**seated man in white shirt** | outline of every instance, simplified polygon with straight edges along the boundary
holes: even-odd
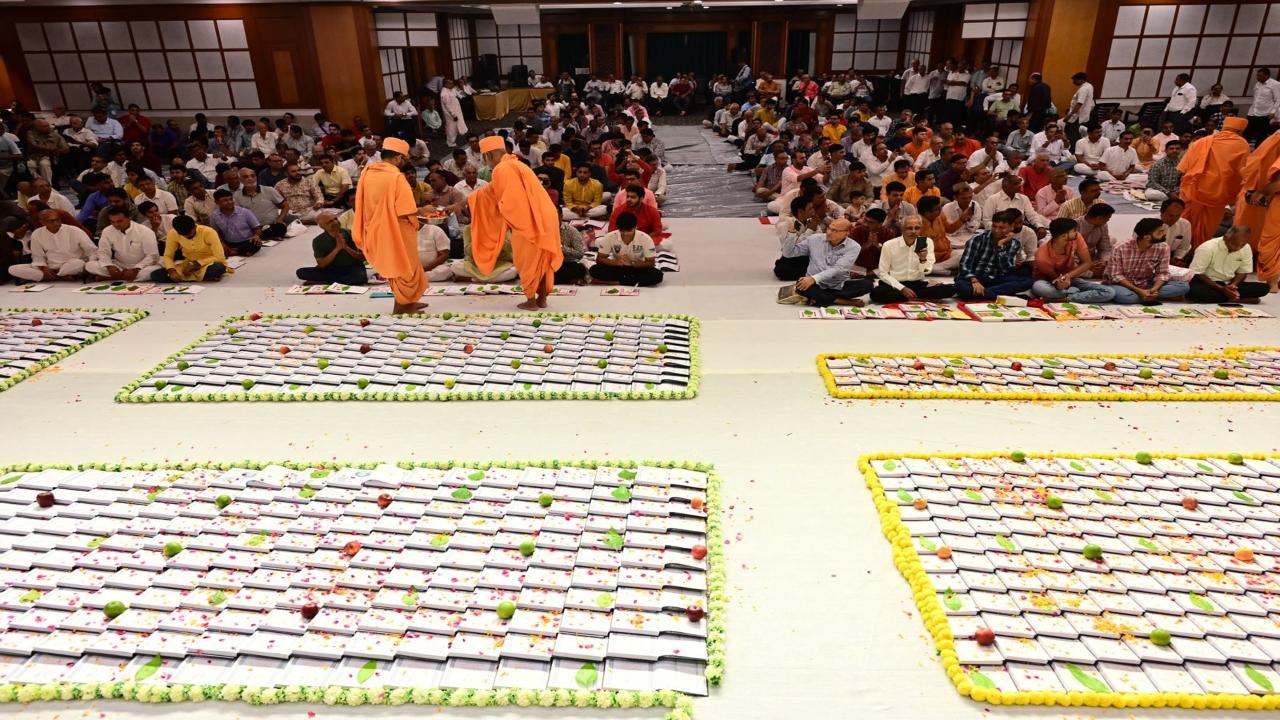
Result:
[[[663,272],[655,267],[656,251],[652,238],[647,234],[636,229],[637,219],[633,213],[625,211],[618,215],[616,225],[617,229],[607,234],[596,243],[597,261],[589,270],[592,280],[597,284],[618,284],[627,286],[650,287],[660,284],[663,280]]]
[[[954,200],[944,205],[942,209],[943,222],[952,251],[947,260],[934,264],[933,275],[949,275],[958,265],[963,253],[963,249],[969,239],[983,231],[985,224],[983,206],[976,200],[972,184],[961,182],[953,187]]]
[[[47,179],[37,176],[32,182],[32,188],[33,194],[26,199],[28,203],[34,200],[39,200],[45,203],[51,209],[64,211],[71,214],[75,214],[75,206],[66,196],[53,190],[51,185]]]
[[[418,255],[429,282],[445,282],[453,280],[454,276],[449,260],[451,241],[447,234],[440,226],[429,223],[423,223],[418,230],[417,237]]]
[[[986,138],[984,146],[969,156],[965,167],[971,172],[980,167],[986,167],[994,174],[1002,172],[1007,172],[1009,168],[999,148],[1000,144],[1000,139],[998,135],[992,135]]]
[[[9,269],[10,274],[17,279],[30,282],[47,282],[57,280],[78,280],[83,276],[86,264],[98,251],[87,234],[78,228],[63,223],[57,211],[49,209],[41,212],[39,218],[42,227],[36,228],[30,235],[31,263],[11,265]]]
[[[451,157],[441,163],[441,167],[446,171],[453,174],[455,177],[462,178],[466,167],[469,163],[467,156],[466,150],[460,148],[453,150]]]
[[[464,197],[468,197],[472,193],[488,184],[488,182],[479,178],[476,166],[469,163],[463,169],[460,180],[453,187],[459,191]]]
[[[1102,158],[1103,154],[1110,146],[1110,142],[1104,137],[1101,126],[1094,124],[1088,127],[1087,135],[1078,140],[1075,147],[1075,155],[1076,163],[1073,170],[1076,174],[1093,177],[1103,170]]]
[[[1186,298],[1189,302],[1208,303],[1240,303],[1257,304],[1269,291],[1269,285],[1264,282],[1246,282],[1245,278],[1253,271],[1253,257],[1249,243],[1251,229],[1245,226],[1234,226],[1222,237],[1207,240],[1196,249],[1190,267],[1192,278]]]
[[[902,235],[881,245],[879,263],[876,273],[878,281],[870,294],[872,302],[882,304],[923,300],[939,300],[954,296],[954,283],[931,285],[926,278],[933,270],[935,255],[931,240],[920,233],[923,224],[920,216],[912,216],[902,220]]]
[[[1121,136],[1119,142],[1116,146],[1108,148],[1102,155],[1102,167],[1097,173],[1097,179],[1104,182],[1124,182],[1135,188],[1144,187],[1147,182],[1147,175],[1139,171],[1139,163],[1136,151],[1132,146],[1133,136],[1131,132],[1125,131]]]
[[[94,259],[87,262],[85,268],[87,272],[99,278],[129,282],[149,279],[152,273],[161,268],[158,246],[154,231],[147,225],[134,222],[124,209],[113,207],[107,211],[108,225],[102,230]]]
[[[133,198],[134,205],[139,205],[143,202],[148,201],[155,203],[162,214],[176,214],[179,208],[175,196],[166,190],[160,189],[156,186],[155,180],[148,176],[144,176],[139,179],[137,186],[140,193]]]

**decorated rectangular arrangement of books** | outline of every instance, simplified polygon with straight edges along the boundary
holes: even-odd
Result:
[[[893,553],[894,564],[908,583],[946,673],[962,695],[994,704],[1241,709],[1280,709],[1280,455],[1261,455],[1031,455],[1016,451],[996,454],[878,455],[862,457],[859,464]]]
[[[43,309],[21,308],[0,310],[0,391],[6,390],[39,371],[54,364],[85,347],[113,334],[147,316],[146,310],[106,309]]]
[[[115,398],[121,402],[379,400],[598,399],[686,399],[697,395],[699,380],[698,320],[688,316],[545,314],[505,315],[254,315],[232,318],[121,390]]]
[[[707,464],[657,462],[498,464],[481,463],[321,465],[244,462],[205,465],[65,468],[11,465],[0,474],[0,702],[108,698],[161,702],[222,699],[262,704],[301,701],[336,704],[621,707],[668,707],[672,718],[689,718],[692,697],[705,695],[723,677],[725,592],[718,477]]]

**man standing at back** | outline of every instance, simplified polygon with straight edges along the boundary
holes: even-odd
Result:
[[[491,272],[509,232],[511,236],[512,256],[527,300],[518,305],[518,309],[531,310],[547,307],[547,298],[553,289],[554,273],[564,261],[559,229],[560,216],[546,191],[528,166],[507,152],[505,140],[497,135],[480,140],[480,148],[492,173],[490,183],[474,192],[467,198],[473,220],[471,226],[473,259],[482,272]]]
[[[1243,182],[1242,176],[1250,151],[1247,141],[1241,136],[1248,124],[1244,118],[1229,117],[1224,119],[1222,132],[1194,141],[1186,150],[1179,167],[1183,174],[1180,198],[1186,203],[1185,217],[1192,224],[1192,245],[1197,246],[1216,235],[1228,204],[1235,202],[1241,193]]]
[[[409,151],[409,144],[400,138],[385,138],[382,143],[381,160],[364,171],[357,187],[352,232],[354,241],[377,271],[386,279],[394,295],[393,314],[415,313],[428,306],[420,301],[429,285],[417,254],[418,209],[414,201],[412,191],[404,177],[401,168],[406,161]]]

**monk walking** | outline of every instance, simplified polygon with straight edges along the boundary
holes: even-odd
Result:
[[[1192,227],[1192,243],[1196,247],[1215,236],[1228,204],[1237,200],[1242,188],[1242,174],[1249,152],[1248,144],[1241,134],[1247,126],[1245,118],[1229,117],[1224,119],[1222,131],[1194,141],[1185,152],[1179,168],[1183,173],[1180,196],[1187,206],[1183,217],[1188,219]]]
[[[383,140],[380,161],[362,172],[357,189],[352,230],[353,239],[376,270],[387,280],[394,297],[393,314],[415,313],[428,306],[419,302],[429,286],[417,252],[418,209],[412,192],[401,170],[408,157],[409,146],[403,139],[388,137]]]
[[[488,136],[480,140],[480,150],[492,173],[490,183],[467,197],[472,217],[471,231],[473,260],[482,273],[491,273],[508,232],[511,240],[512,257],[527,299],[517,307],[526,311],[547,307],[547,298],[553,289],[554,273],[562,265],[563,255],[559,229],[560,216],[550,198],[530,168],[517,157],[507,153],[505,139],[499,136]]]
[[[1250,156],[1243,173],[1243,191],[1236,205],[1235,226],[1247,226],[1252,230],[1249,242],[1255,257],[1256,270],[1259,280],[1267,282],[1271,293],[1280,292],[1280,203],[1275,197],[1280,191],[1280,132],[1276,132],[1259,144]]]

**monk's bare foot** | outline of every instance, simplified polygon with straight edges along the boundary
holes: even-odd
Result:
[[[526,300],[526,301],[517,305],[517,309],[526,310],[535,310],[539,308],[538,304],[536,300]]]
[[[1269,293],[1272,294],[1280,293],[1280,281],[1272,280],[1269,284]]]
[[[427,303],[419,303],[403,304],[396,303],[393,307],[393,314],[410,314],[419,312],[428,307]]]
[[[548,306],[547,299],[548,295],[545,293],[541,293],[537,295],[535,302],[538,308],[545,308]]]

